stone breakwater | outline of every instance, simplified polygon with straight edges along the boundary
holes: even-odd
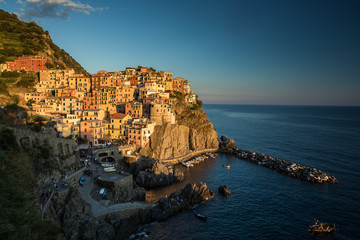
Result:
[[[237,148],[232,138],[228,142],[226,138],[226,140],[222,140],[220,147],[220,152],[228,153],[236,156],[241,159],[247,160],[262,166],[264,166],[277,171],[281,173],[313,183],[338,183],[338,181],[335,177],[330,175],[315,168],[308,167],[298,164],[291,162],[284,161],[267,155],[254,152]]]

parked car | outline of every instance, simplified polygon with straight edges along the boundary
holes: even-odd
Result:
[[[86,169],[84,173],[87,175],[92,176],[93,175],[93,171],[89,169]]]

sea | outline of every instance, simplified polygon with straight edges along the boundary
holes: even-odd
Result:
[[[266,154],[284,160],[316,168],[336,177],[340,182],[336,184],[314,184],[282,174],[262,166],[225,154],[219,154],[216,159],[208,159],[203,163],[190,169],[179,166],[185,173],[185,181],[171,186],[153,190],[152,193],[159,198],[182,188],[188,183],[203,182],[217,194],[214,198],[195,207],[197,211],[208,217],[208,221],[204,222],[194,216],[192,210],[186,210],[163,222],[157,222],[145,226],[139,230],[149,232],[149,239],[292,239],[360,239],[360,107],[286,106],[234,105],[204,105],[204,109],[219,135],[234,139],[239,148]],[[308,231],[308,226],[314,223],[314,219],[324,222],[335,223],[338,230],[332,234],[313,236]],[[225,184],[231,188],[232,195],[227,199],[218,193],[218,187]],[[231,169],[224,168],[221,164],[229,164]]]

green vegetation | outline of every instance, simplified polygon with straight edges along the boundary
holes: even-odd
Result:
[[[16,83],[16,86],[19,87],[27,87],[25,88],[29,87],[34,86],[36,81],[36,77],[33,75],[23,75],[20,80],[20,81]]]
[[[6,83],[4,81],[0,81],[0,94],[9,96],[9,93],[7,89]]]
[[[37,122],[48,121],[48,119],[43,117],[38,116],[34,116],[33,118],[33,122]]]
[[[12,61],[21,56],[41,55],[46,57],[50,60],[47,64],[47,68],[58,68],[62,69],[69,68],[73,68],[78,73],[82,73],[86,75],[89,75],[82,66],[73,59],[70,55],[53,43],[49,35],[49,32],[44,30],[34,22],[29,22],[29,23],[19,20],[15,14],[11,14],[5,11],[0,9],[0,63],[4,63],[8,61]]]
[[[5,128],[0,128],[0,203],[0,238],[11,240],[12,239],[59,239],[60,227],[48,220],[42,220],[40,215],[34,202],[35,199],[31,191],[34,180],[34,170],[35,166],[33,160],[27,153],[23,152],[17,142],[12,130]],[[46,151],[40,154],[46,155]]]
[[[32,99],[29,99],[26,103],[27,106],[32,106],[33,102],[34,103],[36,102]]]
[[[17,105],[18,103],[19,105],[20,100],[18,95],[13,95],[12,94],[11,99],[13,102],[13,103]]]
[[[8,71],[6,70],[4,71],[0,74],[1,79],[2,78],[18,78],[20,75],[21,74],[17,71]]]
[[[8,83],[13,83],[17,81],[17,79],[20,75],[20,73],[16,71],[7,71],[5,70],[4,72],[0,73],[0,82],[5,84],[6,85]]]

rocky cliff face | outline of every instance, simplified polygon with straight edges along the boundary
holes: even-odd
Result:
[[[72,189],[60,196],[55,196],[52,201],[52,204],[48,210],[54,221],[58,222],[62,227],[64,238],[74,240],[91,240],[114,240],[127,239],[132,233],[136,232],[140,225],[146,224],[157,221],[163,221],[181,211],[211,198],[215,195],[212,191],[207,188],[206,184],[200,183],[201,185],[189,184],[184,188],[175,192],[167,198],[163,198],[158,201],[153,208],[140,209],[135,213],[130,216],[125,218],[117,213],[112,213],[99,217],[95,218],[91,216],[91,206],[82,200],[79,193],[76,189]]]
[[[130,170],[133,174],[136,184],[142,187],[149,188],[153,188],[165,186],[184,180],[184,173],[180,170],[172,165],[161,162],[157,160],[143,158],[133,165]]]
[[[176,116],[176,124],[172,125],[168,123],[155,127],[155,132],[150,136],[150,141],[140,152],[140,154],[148,157],[162,160],[182,156],[192,151],[218,148],[219,144],[216,131],[202,108],[195,109],[191,106],[188,105],[179,97],[174,109]]]

